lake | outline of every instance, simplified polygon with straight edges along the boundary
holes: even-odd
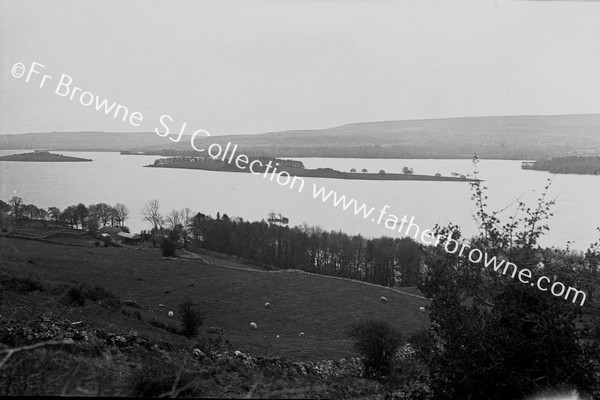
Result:
[[[313,184],[336,192],[375,208],[373,215],[378,216],[381,208],[389,204],[388,213],[413,218],[422,230],[438,224],[457,223],[466,234],[473,234],[478,230],[473,216],[475,211],[469,183],[458,182],[371,181],[306,178],[302,193],[253,174],[160,168],[143,168],[159,157],[153,156],[122,156],[117,153],[89,152],[58,152],[65,155],[92,159],[94,162],[66,163],[0,162],[0,198],[6,201],[15,195],[23,198],[24,202],[46,208],[52,206],[62,208],[80,202],[87,204],[103,202],[110,204],[121,202],[128,206],[130,214],[126,224],[134,232],[150,228],[150,224],[143,221],[140,211],[147,200],[159,199],[162,212],[186,207],[214,216],[219,212],[249,220],[266,219],[270,210],[289,218],[290,225],[308,224],[368,237],[385,235],[394,236],[394,232],[361,217],[313,197]],[[600,237],[596,229],[600,224],[600,176],[582,175],[552,175],[546,172],[522,170],[520,161],[480,160],[478,169],[488,188],[490,210],[507,209],[499,215],[502,221],[514,214],[517,198],[533,208],[549,177],[553,180],[546,199],[555,199],[554,216],[549,220],[550,231],[542,241],[543,245],[564,247],[567,241],[573,242],[572,248],[584,249]],[[345,171],[366,169],[370,172],[401,172],[404,166],[412,167],[415,174],[472,174],[473,166],[470,160],[341,159],[299,158],[307,168],[329,167]],[[0,156],[28,151],[0,150]]]

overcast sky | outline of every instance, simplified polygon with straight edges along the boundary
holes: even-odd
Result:
[[[600,113],[600,2],[529,2],[494,0],[316,1],[53,1],[1,0],[0,5],[0,133],[97,130],[110,131],[153,131],[161,114],[170,114],[176,123],[187,122],[190,130],[205,129],[214,135],[256,133],[279,130],[325,128],[352,122],[490,115]],[[145,121],[138,128],[53,93],[62,72],[73,77],[73,85],[142,113]],[[43,88],[39,88],[39,77],[29,83],[11,76],[11,67],[20,61],[28,67],[33,61],[46,65],[43,71],[54,78]]]

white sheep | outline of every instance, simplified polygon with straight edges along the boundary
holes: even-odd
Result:
[[[425,307],[420,307],[419,311],[420,309],[420,312],[425,312]]]
[[[388,299],[386,297],[382,296],[381,296],[380,300],[383,302],[388,302]]]
[[[299,337],[304,337],[304,332],[300,332],[299,335]]]
[[[268,309],[272,306],[271,305],[269,302],[266,302],[264,305],[265,308]]]
[[[258,327],[256,323],[255,322],[251,322],[250,324],[251,328],[256,330]]]

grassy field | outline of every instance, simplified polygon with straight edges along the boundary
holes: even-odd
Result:
[[[335,359],[356,355],[344,332],[348,324],[365,318],[386,319],[408,334],[418,329],[428,327],[428,316],[419,312],[419,307],[427,304],[425,300],[372,285],[297,272],[274,272],[237,268],[234,263],[215,265],[188,260],[171,260],[162,258],[158,249],[143,249],[77,247],[0,236],[0,269],[24,276],[30,275],[57,282],[101,285],[122,299],[133,299],[142,306],[142,321],[110,319],[107,327],[114,330],[126,330],[128,326],[141,332],[150,332],[158,330],[147,322],[153,319],[175,324],[167,315],[168,310],[176,311],[177,305],[186,300],[193,300],[206,315],[202,332],[212,325],[225,329],[224,339],[230,342],[234,350],[246,351],[256,356],[283,356],[289,359],[302,360]],[[108,323],[100,317],[89,315],[89,320],[101,325]],[[250,321],[258,324],[258,330],[250,329]],[[86,307],[75,311],[85,317]],[[267,300],[273,306],[266,310],[264,304]],[[388,303],[380,302],[381,295],[387,297]],[[210,258],[209,262],[219,263],[217,259]],[[299,332],[305,332],[304,337],[299,337]]]

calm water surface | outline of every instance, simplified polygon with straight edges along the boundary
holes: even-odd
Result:
[[[313,184],[331,190],[376,208],[374,215],[385,205],[391,206],[388,212],[399,216],[415,217],[415,221],[423,230],[437,224],[457,223],[469,235],[478,230],[473,217],[474,210],[469,183],[458,182],[353,181],[304,177],[305,185],[301,193],[258,176],[248,174],[175,169],[143,168],[155,160],[156,156],[122,156],[117,153],[83,152],[62,152],[62,154],[93,159],[93,162],[67,163],[0,162],[0,198],[6,201],[16,195],[40,207],[56,206],[62,209],[74,203],[125,203],[131,211],[126,223],[134,232],[151,227],[142,220],[140,211],[146,201],[158,198],[163,212],[186,207],[214,216],[218,212],[251,220],[265,219],[271,210],[289,218],[291,225],[308,224],[365,236],[393,236],[394,232],[363,218],[313,198]],[[517,198],[533,207],[549,177],[553,179],[547,198],[556,200],[553,217],[549,222],[551,230],[543,241],[545,245],[563,246],[568,241],[574,242],[573,248],[583,249],[599,237],[596,227],[600,226],[600,176],[578,175],[553,175],[543,172],[521,170],[519,161],[482,160],[477,167],[489,190],[490,209],[498,210],[508,207],[500,216],[505,219],[515,211],[514,203]],[[400,172],[404,166],[412,167],[416,174],[470,174],[474,170],[470,160],[395,160],[306,158],[302,160],[307,168],[326,167],[347,171],[353,168],[358,170]],[[19,153],[13,150],[0,150],[0,155]]]

